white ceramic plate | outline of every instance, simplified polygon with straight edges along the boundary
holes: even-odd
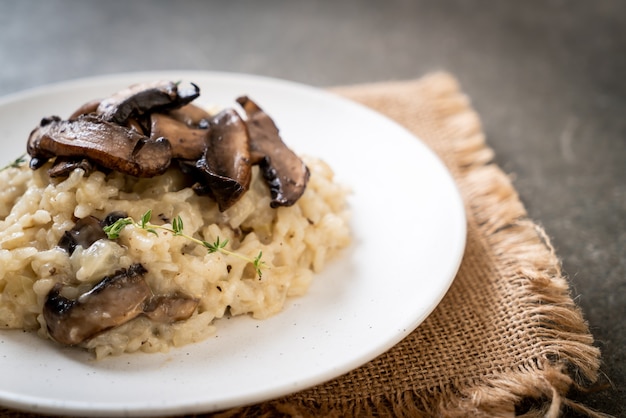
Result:
[[[353,188],[350,203],[353,213],[354,244],[321,275],[317,276],[307,296],[289,300],[283,312],[267,320],[260,321],[245,317],[220,320],[216,337],[163,354],[132,354],[96,362],[79,350],[63,348],[22,331],[0,331],[0,404],[42,413],[59,413],[86,416],[145,416],[207,412],[275,398],[316,385],[350,371],[383,353],[416,328],[440,302],[455,276],[464,250],[466,229],[463,204],[451,176],[435,154],[409,132],[375,112],[331,94],[299,84],[249,75],[181,71],[173,72],[123,74],[81,80],[49,86],[13,95],[0,100],[0,143],[2,147],[1,167],[23,153],[28,135],[43,116],[58,115],[66,118],[76,107],[93,98],[102,97],[135,82],[162,79],[193,81],[201,87],[200,103],[235,106],[234,99],[245,93],[260,104],[276,122],[286,143],[297,152],[322,157],[335,169],[337,180]]]

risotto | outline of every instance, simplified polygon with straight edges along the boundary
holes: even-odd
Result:
[[[59,315],[84,299],[86,294],[99,292],[104,279],[132,271],[138,265],[152,302],[156,296],[165,295],[172,304],[160,306],[167,315],[178,301],[193,301],[188,314],[163,321],[142,303],[143,312],[115,326],[108,326],[88,337],[71,344],[93,351],[97,358],[129,352],[158,352],[202,340],[213,334],[223,316],[248,314],[262,320],[281,311],[287,298],[305,294],[313,278],[335,254],[350,243],[346,189],[334,181],[332,169],[318,158],[302,157],[311,174],[306,188],[298,200],[287,205],[273,205],[269,188],[259,167],[252,167],[249,185],[244,193],[226,208],[211,195],[199,193],[189,184],[188,174],[174,167],[167,168],[163,173],[144,178],[113,170],[73,168],[63,177],[51,177],[50,171],[56,160],[39,162],[36,170],[30,168],[28,159],[5,168],[0,173],[0,328],[34,330],[43,338],[51,338],[50,317],[43,312],[53,304]],[[95,219],[103,221],[113,214],[121,214],[114,219],[127,219],[117,236],[96,239],[88,245],[78,243],[69,251],[60,244],[82,219]],[[51,300],[55,291],[61,302]]]

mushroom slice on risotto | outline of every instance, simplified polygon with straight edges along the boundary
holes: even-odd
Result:
[[[106,276],[89,291],[74,299],[65,298],[61,293],[64,285],[59,283],[52,288],[46,298],[43,309],[43,314],[50,336],[59,343],[67,345],[77,345],[104,331],[123,324],[145,313],[150,318],[158,322],[173,322],[190,318],[199,303],[196,299],[180,295],[166,296],[154,296],[143,276],[148,272],[141,264],[133,264],[127,269],[123,269],[110,276]]]

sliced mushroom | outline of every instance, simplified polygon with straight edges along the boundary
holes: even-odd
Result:
[[[292,150],[287,147],[280,137],[278,129],[271,118],[255,103],[246,96],[242,96],[236,100],[243,108],[247,115],[247,124],[250,137],[250,150],[253,155],[262,157],[259,165],[265,180],[270,188],[272,199],[270,205],[273,207],[293,205],[304,192],[310,175],[309,169],[304,163]]]
[[[121,325],[143,314],[155,322],[170,323],[187,319],[194,313],[199,303],[197,299],[178,294],[153,296],[144,276],[148,271],[140,264],[133,264],[127,269],[123,269],[110,276],[105,277],[89,291],[74,299],[69,299],[61,295],[64,286],[60,283],[54,286],[47,296],[43,309],[43,314],[50,336],[59,343],[69,345],[77,345],[104,331]]]
[[[61,118],[57,116],[52,116],[50,117],[45,117],[41,119],[39,125],[31,131],[27,144],[27,151],[31,158],[29,165],[30,169],[36,170],[45,164],[50,158],[54,157],[54,154],[43,150],[39,150],[39,137],[42,131],[48,129],[48,125],[61,123]]]
[[[245,123],[234,109],[226,109],[218,114],[211,120],[210,127],[211,133],[208,146],[202,158],[196,162],[195,167],[199,171],[200,185],[196,187],[196,191],[201,194],[206,193],[211,195],[217,202],[220,210],[224,211],[237,202],[244,192],[249,189],[252,171],[250,160],[249,139],[247,128]]]
[[[168,113],[169,116],[185,124],[190,127],[204,129],[208,128],[211,115],[207,111],[200,107],[190,103],[180,108],[171,110]]]
[[[209,195],[215,199],[222,211],[227,210],[250,188],[251,166],[258,164],[271,193],[270,207],[293,205],[303,193],[309,180],[309,169],[299,157],[285,145],[273,120],[255,103],[244,95],[236,100],[248,114],[245,122],[234,109],[228,109],[213,117],[203,109],[190,103],[199,96],[199,88],[193,83],[184,86],[168,81],[138,84],[120,91],[105,99],[88,102],[79,108],[65,121],[55,116],[43,119],[38,127],[31,132],[27,145],[31,169],[41,168],[49,159],[56,157],[55,163],[49,171],[50,176],[57,177],[68,175],[74,168],[81,167],[89,174],[92,165],[99,169],[107,169],[138,177],[151,177],[162,174],[168,169],[172,161],[176,161],[183,172],[192,176],[197,183],[194,187],[197,193]]]
[[[102,221],[93,216],[88,216],[77,220],[73,228],[65,232],[58,242],[57,246],[67,252],[71,255],[77,246],[81,246],[86,249],[99,240],[109,238],[102,228],[114,224],[117,220],[128,217],[125,212],[114,211],[108,214]]]
[[[196,309],[199,304],[199,300],[182,295],[162,295],[155,296],[148,301],[144,308],[144,314],[150,319],[155,322],[166,323],[171,323],[182,320],[188,319]]]
[[[142,135],[150,136],[150,121],[145,118],[131,118],[126,121],[124,126],[130,130],[138,133]]]
[[[100,99],[94,99],[82,105],[72,113],[68,119],[71,120],[76,119],[81,116],[96,112],[101,101]]]
[[[101,227],[109,226],[113,224],[117,221],[124,218],[128,217],[128,213],[121,211],[113,211],[106,215],[106,216],[101,222]]]
[[[48,171],[48,175],[52,178],[65,177],[69,175],[72,171],[79,168],[83,170],[87,176],[93,172],[95,168],[92,163],[92,162],[85,158],[77,157],[57,157],[54,162],[52,166]]]
[[[151,121],[151,130],[150,139],[155,140],[162,138],[166,138],[171,145],[172,158],[190,160],[198,160],[203,156],[207,147],[210,130],[206,129],[193,128],[182,122],[168,115],[159,113],[154,113],[150,115]]]
[[[88,216],[77,220],[73,228],[65,232],[59,241],[57,246],[72,254],[77,246],[81,246],[86,249],[87,248],[100,239],[104,239],[108,237],[103,230],[102,223],[98,218],[92,216]]]
[[[31,133],[27,146],[27,151],[35,161],[31,160],[31,169],[42,165],[46,160],[55,156],[72,157],[83,157],[101,166],[127,174],[139,177],[150,177],[161,174],[169,167],[171,158],[171,147],[168,141],[163,139],[153,140],[133,130],[89,116],[82,116],[75,120],[69,121],[63,121],[57,118],[44,119],[38,128]]]
[[[139,116],[151,112],[171,110],[185,105],[189,103],[199,96],[199,88],[194,83],[187,86],[179,86],[179,84],[169,81],[156,81],[158,82],[136,84],[124,89],[101,101],[97,109],[97,113],[105,120],[120,124],[124,124],[127,120],[133,116]]]
[[[43,309],[43,314],[50,336],[59,343],[69,345],[76,345],[90,338],[103,331],[120,325],[142,314],[145,301],[151,296],[151,291],[142,276],[147,272],[141,264],[135,264],[126,269],[120,270],[111,276],[107,276],[90,291],[81,295],[76,299],[69,299],[61,295],[63,284],[56,284],[48,294]]]

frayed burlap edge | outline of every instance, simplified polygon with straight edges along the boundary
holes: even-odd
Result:
[[[420,390],[389,391],[382,396],[364,394],[343,400],[319,398],[320,390],[307,391],[258,405],[230,410],[216,415],[221,417],[266,416],[289,416],[298,417],[317,416],[340,417],[349,416],[440,417],[489,417],[516,416],[516,409],[530,401],[530,405],[517,416],[554,418],[560,415],[565,405],[571,410],[594,417],[607,417],[566,398],[569,389],[582,387],[596,381],[600,360],[600,355],[581,313],[571,298],[568,282],[562,275],[559,260],[544,230],[530,220],[509,178],[492,162],[493,152],[486,144],[479,119],[453,77],[445,73],[435,73],[413,82],[393,82],[333,89],[337,93],[369,106],[394,119],[412,131],[436,151],[454,176],[466,204],[469,233],[477,232],[479,244],[484,246],[500,276],[522,281],[533,297],[528,303],[529,309],[537,324],[536,331],[541,340],[540,355],[529,359],[523,364],[469,381],[455,381],[454,376],[449,377],[451,383]],[[425,102],[419,110],[425,112],[415,126],[402,115],[405,103],[394,101],[393,93],[413,88],[421,93]]]

